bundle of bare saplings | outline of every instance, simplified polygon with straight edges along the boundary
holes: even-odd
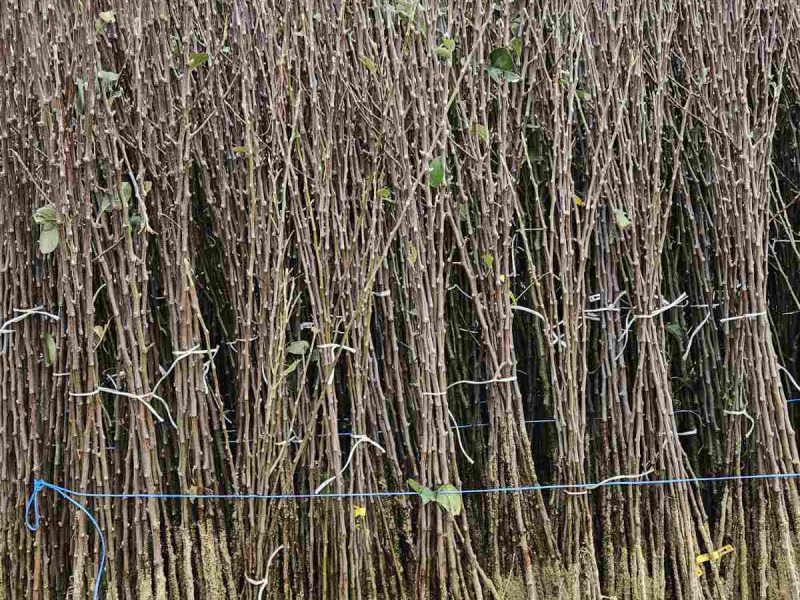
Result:
[[[0,16],[0,600],[217,600],[230,598],[352,600],[800,599],[800,466],[792,400],[800,393],[800,6],[795,0],[421,0],[132,0],[124,2],[4,0]]]

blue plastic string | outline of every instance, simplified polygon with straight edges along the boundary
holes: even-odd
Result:
[[[33,490],[25,505],[25,525],[33,533],[40,528],[39,493],[46,489],[52,490],[83,512],[95,529],[100,540],[100,560],[96,573],[93,594],[93,600],[99,600],[101,584],[106,562],[106,540],[100,525],[90,510],[73,498],[146,499],[174,500],[278,500],[354,499],[416,496],[417,492],[409,491],[358,492],[315,494],[306,493],[298,494],[207,494],[117,493],[96,493],[71,490],[37,478],[33,483]],[[642,486],[660,486],[732,481],[793,479],[800,477],[800,473],[781,473],[771,474],[764,473],[745,475],[725,475],[709,477],[678,478],[657,480],[617,480],[580,484],[539,484],[526,486],[508,487],[480,488],[438,492],[445,494],[469,494],[514,493],[576,489],[590,490],[605,487]]]

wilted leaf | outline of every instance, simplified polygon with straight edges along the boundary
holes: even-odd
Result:
[[[433,188],[441,186],[444,182],[445,170],[445,161],[444,156],[440,156],[432,160],[429,168],[428,179],[428,185]]]
[[[199,53],[196,52],[191,54],[187,63],[189,69],[193,70],[199,67],[208,61],[209,57],[208,53],[203,52]]]
[[[464,220],[468,220],[469,216],[469,210],[466,204],[462,204],[460,205],[459,206],[459,215],[460,219]]]
[[[433,501],[437,499],[437,494],[430,489],[420,484],[414,479],[408,479],[407,483],[412,490],[419,494],[422,499],[423,505],[427,504],[428,502]]]
[[[54,228],[50,229],[41,229],[39,240],[40,251],[44,254],[48,254],[52,252],[57,248],[60,241],[60,234],[58,228]]]
[[[617,226],[623,229],[629,226],[631,222],[628,216],[624,210],[620,209],[614,209],[614,218]]]
[[[290,354],[302,356],[307,352],[310,347],[310,345],[307,341],[303,340],[298,340],[288,345],[286,351]]]
[[[374,74],[377,70],[376,64],[369,58],[365,56],[361,56],[360,61],[363,66],[369,71]]]
[[[107,326],[96,325],[92,328],[98,339],[97,344],[98,347],[102,342],[107,330]]]
[[[413,243],[409,242],[408,245],[408,260],[413,267],[416,263],[418,258],[418,250]]]
[[[36,210],[33,216],[34,222],[40,225],[45,230],[50,230],[55,228],[58,223],[58,215],[54,205],[49,204]]]
[[[247,147],[243,146],[237,146],[232,149],[235,154],[240,155],[244,155],[248,153]]]
[[[578,206],[583,206],[584,204],[584,200],[578,196],[575,196],[575,204]]]
[[[458,516],[461,512],[463,504],[462,499],[461,492],[451,484],[444,484],[438,488],[435,499],[437,503],[453,516]]]
[[[145,180],[142,185],[142,192],[145,197],[148,193],[149,193],[152,188],[152,182],[148,180]]]
[[[479,138],[488,143],[489,139],[489,131],[487,127],[476,122],[473,126],[473,130],[475,134],[479,136]]]
[[[51,365],[55,362],[56,354],[56,347],[55,342],[53,338],[49,333],[44,333],[44,356],[46,365]]]

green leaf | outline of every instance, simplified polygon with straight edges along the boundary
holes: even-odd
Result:
[[[39,240],[40,251],[44,254],[48,254],[54,251],[58,247],[60,240],[60,234],[58,228],[54,228],[50,229],[41,229]]]
[[[361,64],[369,71],[373,74],[377,72],[377,67],[375,63],[369,58],[365,56],[361,56],[360,59]]]
[[[298,366],[302,361],[300,360],[294,360],[283,372],[283,376],[285,377],[287,376],[296,370]]]
[[[58,215],[55,206],[51,204],[48,204],[36,210],[33,216],[34,222],[40,225],[45,230],[50,230],[55,228],[58,223]]]
[[[383,187],[378,189],[376,193],[376,197],[381,200],[387,201],[391,201],[391,191],[389,187]]]
[[[624,210],[617,208],[613,210],[614,218],[616,223],[619,228],[624,229],[629,226],[631,222],[628,216]]]
[[[412,242],[408,242],[408,260],[413,267],[416,263],[418,258],[418,250]]]
[[[511,71],[504,71],[495,67],[488,67],[487,72],[491,78],[495,81],[499,83],[504,82],[513,83],[518,82],[522,79],[520,75]]]
[[[666,325],[666,331],[675,337],[678,342],[682,341],[683,337],[683,332],[682,328],[680,324],[676,322],[672,322]]]
[[[409,20],[413,20],[416,14],[417,9],[419,3],[414,0],[398,0],[395,5],[395,11],[401,16]]]
[[[461,491],[451,484],[444,484],[437,489],[435,501],[454,517],[460,515],[463,505]]]
[[[75,76],[74,81],[76,88],[76,107],[79,113],[83,114],[85,106],[85,90],[87,86],[87,82],[81,78]]]
[[[109,23],[113,23],[116,22],[116,11],[110,9],[110,11],[99,12],[99,18],[95,22],[95,27],[96,33],[101,33]]]
[[[298,340],[288,345],[286,351],[290,354],[302,356],[307,352],[310,347],[310,345],[307,341],[303,340]]]
[[[196,69],[208,61],[209,57],[208,53],[203,52],[199,53],[191,53],[187,64],[190,70]]]
[[[119,189],[119,195],[122,202],[127,206],[132,196],[132,187],[130,183],[125,181],[120,184]]]
[[[129,218],[129,224],[131,228],[134,232],[138,232],[141,228],[142,220],[141,216],[138,214],[132,214]]]
[[[238,155],[244,155],[248,153],[247,147],[243,146],[237,146],[232,148],[233,152]]]
[[[454,40],[448,37],[445,37],[440,45],[436,48],[434,52],[437,57],[448,61],[452,60],[453,53],[455,49],[456,44]]]
[[[435,501],[437,498],[437,494],[430,489],[420,484],[414,479],[408,479],[407,483],[412,490],[419,494],[421,498],[424,505],[431,501]]]
[[[510,51],[504,47],[499,48],[496,48],[491,52],[489,57],[492,67],[505,71],[514,71],[514,60]]]
[[[498,82],[505,81],[511,83],[517,82],[521,80],[521,76],[514,71],[515,67],[515,62],[512,54],[507,47],[501,47],[493,50],[489,55],[490,65],[487,69],[487,72],[492,79]]]
[[[492,269],[494,262],[494,258],[491,254],[487,253],[482,256],[482,261],[484,265],[485,265],[487,269]]]
[[[489,143],[489,131],[487,127],[476,122],[473,126],[473,130],[476,135],[485,142]]]
[[[459,206],[459,218],[462,220],[468,220],[469,218],[469,210],[467,205],[466,204],[462,204],[460,205]]]
[[[520,37],[515,37],[511,42],[509,46],[511,50],[518,58],[521,56],[522,46],[522,41]]]
[[[43,337],[44,339],[44,354],[45,362],[48,366],[54,364],[56,357],[56,346],[55,342],[53,338],[49,333],[45,333]]]
[[[107,195],[103,194],[99,200],[99,215],[101,215],[108,210],[110,210],[112,206],[112,202],[111,198]]]
[[[95,33],[101,33],[105,30],[106,26],[110,23],[116,23],[117,19],[117,11],[113,10],[109,10],[100,13],[100,17],[94,22],[94,27]]]
[[[118,81],[120,77],[119,74],[112,71],[100,70],[96,73],[98,78],[102,83],[103,89],[107,91],[111,88],[112,84]]]
[[[430,163],[428,175],[428,185],[433,188],[439,187],[444,183],[445,169],[445,161],[444,156],[439,156]]]

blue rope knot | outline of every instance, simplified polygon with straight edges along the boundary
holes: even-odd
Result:
[[[46,486],[44,481],[40,479],[34,479],[32,492],[26,503],[25,514],[25,525],[30,531],[34,532],[38,530],[40,526],[40,513],[39,508],[38,495]],[[33,510],[33,520],[31,520],[31,510]]]
[[[45,489],[50,489],[67,501],[85,515],[97,533],[100,543],[100,561],[96,572],[93,593],[93,600],[100,600],[100,591],[106,560],[106,543],[104,534],[96,518],[88,508],[74,499],[73,495],[92,497],[114,497],[114,494],[84,494],[67,489],[40,479],[35,479],[33,483],[33,490],[26,503],[25,510],[25,524],[28,530],[35,532],[39,529],[40,525],[39,494]]]

